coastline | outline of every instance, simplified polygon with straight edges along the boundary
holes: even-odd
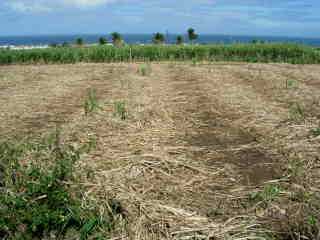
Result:
[[[0,49],[13,50],[24,50],[41,49],[46,49],[51,47],[48,45],[16,45],[18,46],[14,45],[0,45]]]
[[[69,44],[70,45],[74,44],[76,39],[82,38],[84,43],[90,45],[98,43],[100,37],[104,37],[110,44],[112,37],[108,34],[94,34],[90,35],[82,34],[76,35],[61,35],[17,36],[0,36],[0,48],[21,49],[46,48],[53,45]],[[320,38],[286,37],[264,36],[245,36],[219,35],[214,34],[210,35],[206,34],[200,34],[196,42],[202,45],[219,44],[250,43],[254,41],[259,41],[269,43],[285,43],[300,44],[315,47],[320,47]],[[132,45],[152,44],[153,34],[121,34],[125,43]],[[168,44],[175,44],[178,34],[169,34],[165,36],[165,42]],[[188,36],[182,34],[183,41],[188,43]]]

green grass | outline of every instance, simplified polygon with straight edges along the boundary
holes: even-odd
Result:
[[[118,101],[114,103],[114,115],[118,117],[122,120],[126,120],[128,117],[128,113],[125,102],[121,101]]]
[[[320,63],[320,53],[313,48],[301,45],[287,44],[244,44],[222,45],[194,45],[182,46],[172,45],[168,46],[156,45],[143,46],[133,45],[129,45],[119,48],[111,46],[95,46],[83,48],[68,47],[26,50],[0,50],[0,64],[23,64],[46,63],[61,63],[94,62],[118,62],[141,61],[189,61],[195,59],[198,61],[233,61],[256,62],[281,62],[297,64],[311,64]]]
[[[141,64],[139,67],[138,71],[140,75],[141,74],[142,76],[146,76],[151,74],[152,70],[151,65],[149,64]]]
[[[295,103],[291,103],[289,109],[289,116],[290,120],[295,122],[299,122],[304,120],[306,116],[305,114],[305,110],[303,106],[299,103],[297,102],[293,102]]]
[[[311,132],[314,137],[316,137],[320,136],[320,127],[317,128],[313,129],[312,128]]]
[[[258,192],[254,192],[249,195],[249,199],[251,200],[265,202],[265,203],[270,202],[274,200],[279,196],[281,192],[281,188],[279,186],[275,185],[266,185],[263,190]]]
[[[74,165],[80,158],[81,154],[91,148],[91,143],[76,148],[71,145],[64,145],[59,143],[58,132],[45,139],[37,141],[6,141],[0,142],[0,239],[22,239],[26,240],[37,239],[51,239],[53,235],[55,239],[68,239],[67,235],[72,235],[73,239],[86,239],[93,236],[99,240],[98,236],[103,236],[114,228],[116,220],[115,216],[123,212],[120,203],[113,199],[109,200],[105,209],[110,209],[102,214],[98,208],[102,206],[97,206],[84,200],[81,191],[81,187],[77,186],[74,177]]]
[[[85,115],[89,115],[88,114],[93,112],[101,108],[98,103],[98,100],[96,94],[96,90],[94,89],[89,89],[87,95],[87,96],[84,103],[84,109]]]
[[[289,79],[287,80],[286,81],[286,88],[289,89],[293,89],[296,88],[294,89],[298,88],[298,81],[297,81],[293,79]]]
[[[197,60],[198,59],[194,58],[190,61],[192,61],[192,64],[190,65],[195,66],[197,65]]]

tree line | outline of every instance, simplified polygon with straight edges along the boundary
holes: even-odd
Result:
[[[155,44],[162,44],[166,41],[165,36],[165,35],[159,32],[158,32],[154,34],[152,41]],[[193,43],[198,38],[198,34],[196,34],[195,30],[193,28],[189,28],[187,31],[187,35],[190,42]],[[176,44],[178,44],[179,45],[184,43],[184,39],[182,35],[178,35],[176,38]]]
[[[111,32],[111,43],[115,46],[119,47],[124,45],[125,43],[123,38],[121,34],[117,32],[113,32],[112,34]],[[164,34],[159,32],[158,32],[154,34],[153,33],[152,43],[157,44],[163,44],[166,42],[166,38]],[[196,29],[190,28],[187,31],[187,37],[190,43],[194,43],[197,38],[198,40],[198,35],[195,30]],[[184,36],[180,35],[179,34],[176,38],[176,45],[180,45],[184,44],[185,41]],[[109,43],[107,38],[105,37],[100,37],[98,40],[99,45],[105,45]],[[85,43],[83,38],[77,38],[74,43],[78,46],[83,46]],[[69,46],[69,43],[65,42],[60,46],[65,47]],[[59,45],[55,44],[51,44],[50,46],[52,47],[56,47]]]

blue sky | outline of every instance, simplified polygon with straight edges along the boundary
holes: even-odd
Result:
[[[199,33],[245,35],[289,36],[312,37],[320,37],[320,0],[314,0],[184,0],[64,0],[0,0],[0,35],[61,34],[86,33],[109,33],[113,31],[124,33],[152,33],[158,31],[176,33],[182,33],[190,26],[195,28]]]

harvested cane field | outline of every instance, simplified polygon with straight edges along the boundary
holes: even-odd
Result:
[[[0,237],[4,239],[208,239],[319,239],[320,208],[320,65],[306,65],[237,63],[164,63],[127,63],[80,63],[72,65],[0,66],[0,161]]]

